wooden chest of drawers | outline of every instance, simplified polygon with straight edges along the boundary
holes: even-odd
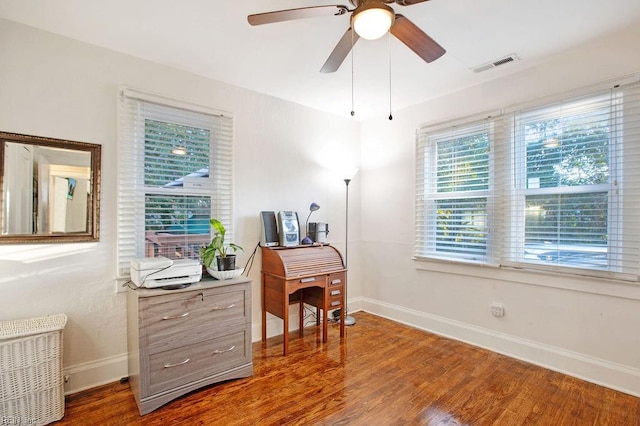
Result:
[[[129,381],[141,414],[145,414],[180,396],[203,386],[229,379],[251,376],[253,372],[251,345],[251,282],[246,278],[219,281],[207,279],[180,290],[140,289],[128,291],[128,321]]]

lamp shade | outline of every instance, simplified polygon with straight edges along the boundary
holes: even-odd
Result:
[[[357,174],[358,170],[357,168],[345,168],[345,169],[341,171],[342,176],[341,177],[346,180],[351,180]]]
[[[372,40],[378,39],[388,32],[394,21],[395,16],[393,10],[387,5],[380,3],[367,5],[356,11],[352,16],[352,24],[355,31],[359,36],[365,39]]]

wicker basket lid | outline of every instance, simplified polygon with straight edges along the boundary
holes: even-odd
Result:
[[[54,331],[62,330],[67,322],[67,318],[66,314],[56,314],[52,315],[34,318],[4,321],[0,321],[0,340],[26,336]]]

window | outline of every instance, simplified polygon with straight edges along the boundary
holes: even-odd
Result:
[[[614,253],[609,253],[609,244],[613,245],[615,237],[617,227],[621,224],[609,219],[615,217],[616,199],[615,184],[616,180],[615,153],[610,153],[617,142],[613,130],[616,125],[612,112],[610,96],[590,98],[523,112],[516,115],[516,136],[515,140],[518,163],[516,169],[516,201],[522,203],[514,213],[517,233],[524,235],[524,247],[516,247],[511,256],[516,261],[521,253],[527,262],[581,267],[595,269],[606,269],[615,263]]]
[[[131,90],[125,88],[121,95],[119,114],[119,155],[118,242],[118,276],[128,276],[130,260],[135,257],[199,258],[199,247],[211,242],[209,218],[215,217],[221,220],[229,232],[231,228],[232,138],[232,120],[229,114],[224,114],[194,105],[187,105]]]
[[[432,166],[423,180],[424,184],[424,213],[420,227],[425,230],[424,241],[421,251],[430,255],[473,260],[485,259],[487,254],[487,219],[489,206],[490,172],[490,127],[487,123],[453,129],[427,137],[424,144],[426,149],[422,154],[426,161]]]
[[[416,257],[463,261],[514,267],[539,268],[557,271],[638,280],[640,236],[638,215],[634,212],[640,197],[640,174],[636,171],[640,162],[640,87],[632,86],[519,111],[476,121],[462,121],[452,126],[419,128],[417,140],[416,223]]]

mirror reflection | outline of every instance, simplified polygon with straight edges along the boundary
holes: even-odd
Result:
[[[1,211],[2,223],[0,243],[87,241],[94,241],[98,239],[98,183],[100,159],[100,145],[54,139],[4,133],[0,132],[0,161],[2,185]]]

